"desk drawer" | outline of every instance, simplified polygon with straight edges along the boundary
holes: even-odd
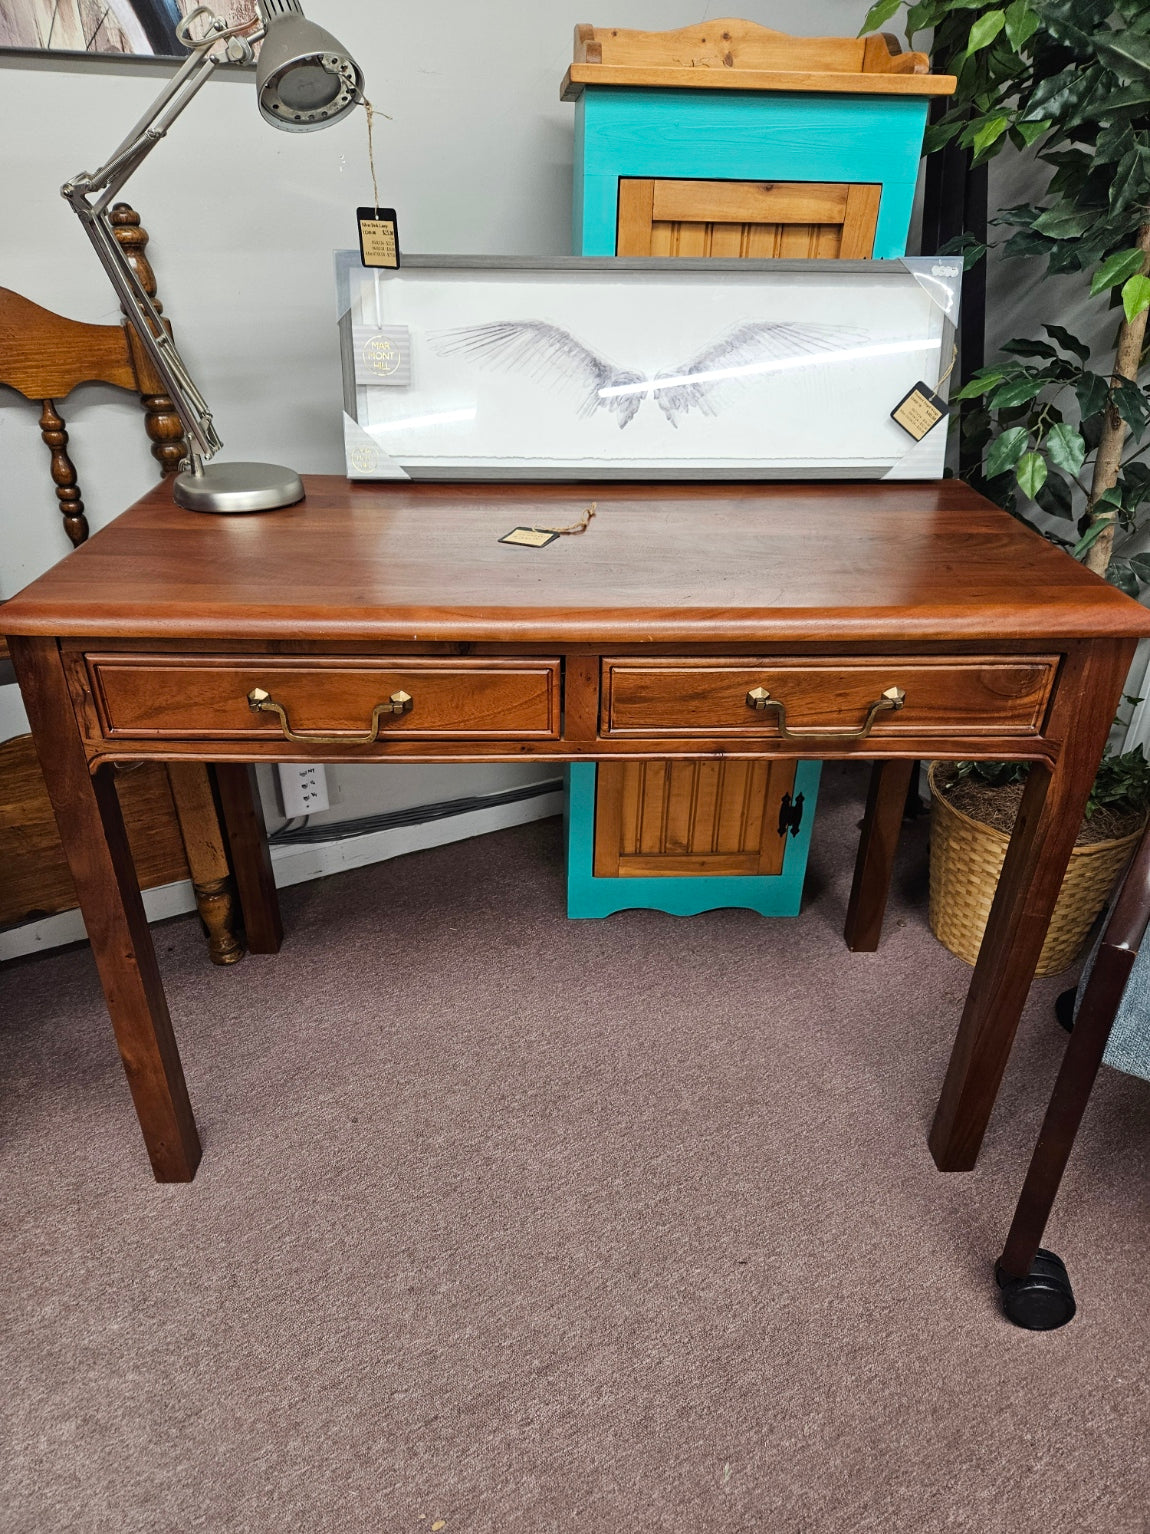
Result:
[[[258,688],[283,709],[288,728],[297,739],[334,735],[336,744],[363,740],[372,729],[374,709],[400,693],[411,699],[404,712],[381,715],[377,738],[399,735],[411,738],[557,738],[559,731],[560,661],[321,658],[212,658],[147,656],[88,655],[88,674],[106,738],[215,739],[286,738],[284,723],[275,711],[252,712],[248,694]]]
[[[776,736],[783,733],[773,699],[784,704],[786,728],[792,732],[824,732],[828,737],[862,729],[871,707],[892,686],[905,691],[902,708],[875,713],[870,733],[876,737],[1038,733],[1057,667],[1057,656],[975,657],[966,659],[919,657],[837,659],[771,658],[758,663],[744,659],[704,661],[611,659],[603,664],[602,733],[613,736]],[[748,702],[749,692],[764,688],[773,702],[759,711]]]

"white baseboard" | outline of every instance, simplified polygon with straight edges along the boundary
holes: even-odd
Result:
[[[272,857],[277,887],[281,888],[418,851],[563,813],[563,792],[558,790],[536,797],[415,825],[403,826],[327,843],[272,846]],[[0,962],[86,940],[86,931],[80,913],[74,909],[0,933]],[[193,911],[196,905],[189,880],[145,890],[143,897],[149,923]]]

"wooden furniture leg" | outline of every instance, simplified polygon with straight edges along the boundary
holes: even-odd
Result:
[[[126,1073],[156,1179],[160,1181],[191,1181],[199,1162],[201,1150],[110,768],[104,767],[92,777],[77,727],[56,643],[48,639],[12,639],[12,653],[44,773]]]
[[[282,943],[283,928],[254,766],[227,763],[215,765],[214,771],[229,842],[248,948],[253,953],[277,953]]]
[[[242,921],[208,769],[202,763],[190,762],[169,762],[167,772],[200,917],[208,933],[209,955],[213,963],[224,966],[236,963],[244,957],[244,948],[237,935]]]
[[[1133,652],[1130,641],[1100,641],[1067,656],[1047,735],[1057,746],[1055,767],[1035,764],[1030,773],[996,893],[929,1138],[930,1148],[940,1171],[966,1171],[974,1167],[1037,962]]]
[[[1061,1258],[1041,1248],[1044,1232],[1123,998],[1150,920],[1150,834],[1144,838],[1106,925],[1077,1014],[996,1274],[1006,1314],[1017,1326],[1044,1331],[1067,1323],[1076,1311],[1073,1290]]]
[[[853,952],[874,952],[879,945],[896,849],[910,785],[918,761],[898,759],[874,762],[844,932],[847,947]]]

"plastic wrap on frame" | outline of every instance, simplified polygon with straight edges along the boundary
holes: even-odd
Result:
[[[932,256],[928,257],[901,257],[899,261],[942,314],[944,320],[937,378],[922,380],[944,399],[948,399],[963,272],[962,260],[958,257]],[[947,416],[918,442],[911,442],[904,454],[882,478],[887,479],[917,479],[937,477],[937,444],[932,438],[935,431],[946,434],[949,420]]]
[[[373,435],[345,411],[343,415],[344,444],[348,478],[353,480],[412,479],[405,469],[384,449]]]

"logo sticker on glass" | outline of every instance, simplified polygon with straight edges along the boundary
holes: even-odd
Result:
[[[375,326],[353,325],[353,344],[356,384],[361,385],[405,386],[411,384],[411,332],[408,326]]]

